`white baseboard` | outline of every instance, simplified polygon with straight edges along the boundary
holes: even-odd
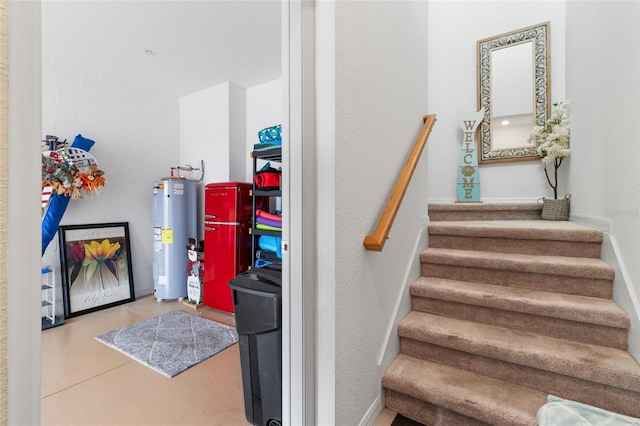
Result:
[[[382,410],[382,403],[380,397],[376,397],[376,398],[369,408],[360,422],[358,426],[373,426],[379,414]]]
[[[630,317],[631,325],[629,332],[629,340],[628,351],[636,360],[640,362],[640,296],[632,286],[633,280],[631,280],[613,232],[613,219],[577,214],[570,214],[570,221],[602,231],[605,235],[602,243],[601,258],[614,268],[615,274],[613,289],[613,300],[625,310]]]
[[[611,234],[607,233],[602,244],[602,259],[614,268],[615,274],[613,290],[613,300],[624,309],[630,319],[631,325],[629,330],[628,347],[628,351],[636,361],[640,363],[640,296],[631,284],[633,282],[630,277],[621,255],[615,237]]]
[[[611,234],[613,221],[610,219],[584,215],[578,214],[570,214],[570,220],[577,223],[594,228],[603,232]]]

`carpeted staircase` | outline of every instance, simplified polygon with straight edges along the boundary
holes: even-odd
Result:
[[[611,300],[614,270],[600,259],[601,232],[570,222],[540,221],[540,204],[483,204],[433,204],[429,206],[429,247],[421,254],[422,276],[411,285],[412,310],[399,324],[400,353],[383,376],[387,408],[427,425],[537,425],[536,413],[551,394],[633,417],[640,417],[640,368],[627,351],[629,319],[626,313]]]

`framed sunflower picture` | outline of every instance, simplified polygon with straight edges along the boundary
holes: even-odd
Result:
[[[128,228],[128,223],[108,223],[104,224],[78,225],[61,226],[59,230],[64,316],[68,318],[130,302],[135,300]]]

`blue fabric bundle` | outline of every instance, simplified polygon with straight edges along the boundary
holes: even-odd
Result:
[[[281,237],[270,236],[266,235],[261,235],[258,240],[258,246],[263,250],[274,253],[276,254],[278,258],[282,258],[281,245],[281,241],[282,241]]]
[[[281,125],[274,126],[263,129],[258,132],[258,138],[261,143],[271,143],[281,141]]]
[[[254,144],[254,151],[262,151],[271,149],[281,147],[282,143],[281,132],[281,125],[274,126],[263,129],[258,132],[258,137],[259,143]]]

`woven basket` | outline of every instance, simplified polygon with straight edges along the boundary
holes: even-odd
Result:
[[[568,194],[562,199],[553,199],[541,198],[543,206],[541,216],[542,220],[561,221],[566,221],[569,219],[570,201],[570,194]]]

